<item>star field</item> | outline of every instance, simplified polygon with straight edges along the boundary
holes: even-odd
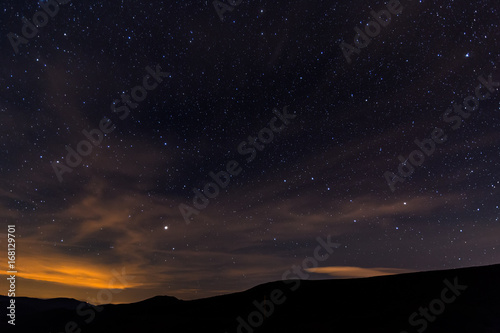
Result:
[[[354,45],[355,29],[374,19],[369,13],[387,8],[383,1],[242,2],[220,18],[211,2],[72,1],[59,5],[59,11],[15,52],[7,33],[22,35],[23,17],[31,21],[41,7],[37,2],[6,0],[0,6],[1,47],[0,142],[0,212],[3,223],[17,225],[19,293],[23,296],[85,298],[94,290],[102,287],[114,270],[124,269],[136,278],[112,301],[130,302],[161,294],[190,299],[242,290],[260,283],[279,280],[286,269],[312,254],[318,235],[342,244],[321,267],[385,268],[419,271],[499,263],[500,198],[500,92],[495,91],[455,130],[442,119],[445,111],[474,93],[480,76],[499,82],[500,41],[499,6],[495,1],[400,1],[404,9],[348,63],[339,46],[343,42]],[[442,128],[448,140],[436,144],[434,153],[392,192],[383,173],[397,172],[400,154],[406,159],[417,147],[413,141],[430,138],[435,127]],[[200,190],[233,159],[242,171],[230,177],[228,185],[187,223],[178,205],[193,206],[194,189]],[[75,148],[85,137],[81,130],[98,129],[104,116],[115,126],[71,172],[64,173],[60,182],[52,164],[68,165],[67,147]],[[285,107],[295,116],[270,142],[262,145],[251,162],[237,148],[242,141],[249,143]],[[157,84],[135,108],[120,99],[142,84],[148,67],[167,73]],[[117,99],[116,107],[129,105],[129,115],[122,120],[111,104]],[[332,278],[336,275],[315,273],[310,278]]]

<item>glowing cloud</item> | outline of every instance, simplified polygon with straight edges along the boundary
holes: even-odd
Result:
[[[411,270],[392,268],[366,268],[346,266],[335,266],[331,267],[321,267],[305,269],[309,272],[314,273],[330,274],[329,275],[340,278],[362,278],[380,276],[408,273],[412,272]]]

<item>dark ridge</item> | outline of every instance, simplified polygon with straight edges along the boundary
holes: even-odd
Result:
[[[414,333],[418,332],[433,333],[500,333],[500,265],[485,266],[358,279],[336,280],[302,280],[280,281],[263,284],[242,292],[196,300],[186,301],[167,296],[158,296],[131,304],[104,305],[99,309],[72,299],[56,299],[46,300],[23,298],[16,298],[16,332],[65,333],[109,333],[166,332],[170,333],[201,332],[225,333],[294,332],[347,332]],[[418,313],[420,308],[429,308],[431,303],[436,314],[429,311],[428,318]],[[3,295],[0,299],[1,307],[7,306],[8,298]],[[271,312],[269,305],[273,298],[282,304],[274,304]],[[7,325],[5,317],[0,324],[2,333]],[[457,285],[455,292],[450,290],[450,284]],[[81,316],[75,310],[80,304]],[[413,325],[408,320],[414,314]],[[264,308],[258,309],[264,303]]]

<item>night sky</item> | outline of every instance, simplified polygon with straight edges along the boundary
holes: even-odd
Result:
[[[400,1],[399,10],[376,37],[361,37],[355,50],[354,36],[374,19],[369,13],[388,9],[384,1],[232,1],[237,6],[219,7],[223,21],[210,1],[63,1],[36,35],[21,42],[24,15],[30,22],[41,8],[37,1],[3,0],[0,9],[1,40],[0,111],[0,207],[3,248],[8,224],[16,224],[18,279],[16,296],[94,298],[119,271],[129,275],[111,301],[115,303],[137,301],[160,294],[189,299],[240,291],[265,282],[280,280],[284,272],[313,254],[319,238],[340,244],[308,279],[361,277],[386,273],[423,271],[500,263],[500,132],[500,69],[500,6],[496,0],[466,1]],[[419,148],[415,141],[426,142],[427,155],[412,152]],[[208,189],[208,199],[198,199],[207,183],[216,184]],[[407,171],[411,161],[420,163],[402,177],[397,167]],[[0,259],[0,274],[6,274],[7,258]],[[467,96],[476,96],[476,89],[484,100],[469,98],[467,107],[462,105]],[[219,174],[220,187],[209,174]],[[340,46],[350,44],[347,57]],[[87,156],[75,158],[78,149]],[[235,174],[224,178],[230,168]]]

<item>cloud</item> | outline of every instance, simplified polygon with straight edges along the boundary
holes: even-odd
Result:
[[[323,267],[311,268],[305,269],[309,272],[314,273],[318,273],[327,274],[339,278],[362,278],[380,276],[400,274],[413,272],[412,270],[392,268],[366,268],[347,266],[333,266],[331,267]]]
[[[17,276],[21,278],[35,282],[47,282],[76,287],[82,287],[98,289],[123,289],[137,287],[143,285],[140,283],[135,283],[127,282],[127,284],[116,280],[113,273],[113,268],[96,262],[89,259],[81,259],[76,261],[69,257],[50,251],[49,255],[34,252],[21,256],[17,267],[18,271]],[[3,270],[7,268],[6,265],[1,265]],[[9,275],[1,273],[0,275]]]

